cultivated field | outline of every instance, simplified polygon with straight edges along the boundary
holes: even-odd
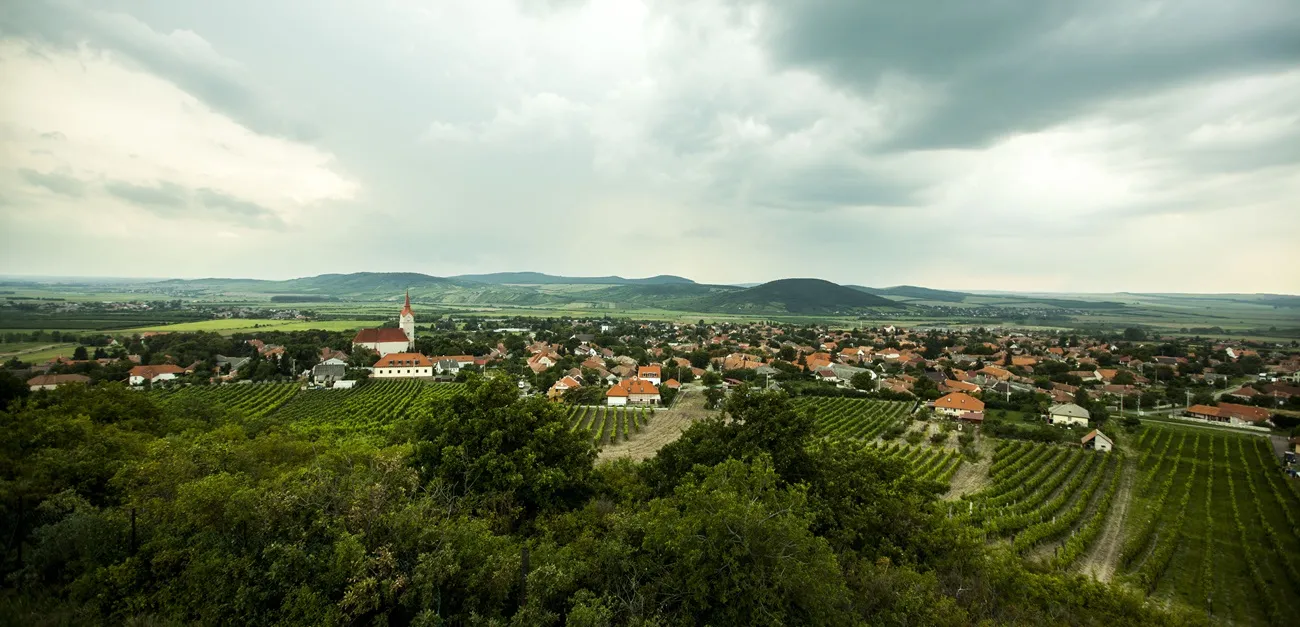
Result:
[[[915,403],[832,397],[799,397],[793,400],[797,409],[813,409],[819,435],[828,437],[874,439],[893,426],[898,425],[915,408]]]
[[[570,430],[589,432],[595,446],[599,447],[618,442],[626,442],[646,428],[649,421],[653,419],[655,410],[647,408],[619,406],[615,407],[601,406],[574,406],[569,409]]]

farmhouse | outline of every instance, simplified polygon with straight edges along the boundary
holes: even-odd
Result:
[[[1190,417],[1215,422],[1228,423],[1234,425],[1255,425],[1269,420],[1269,412],[1263,408],[1229,403],[1220,403],[1219,406],[1195,405],[1187,408],[1186,415]]]
[[[1109,452],[1113,450],[1113,441],[1098,430],[1094,429],[1081,439],[1081,443],[1084,449],[1095,450],[1101,452]]]
[[[346,373],[347,362],[332,356],[331,358],[321,362],[312,368],[312,377],[314,382],[320,384],[325,384],[343,379]]]
[[[159,383],[175,379],[177,375],[184,374],[187,370],[175,365],[167,364],[165,365],[137,366],[132,368],[129,372],[129,384],[133,386],[141,385],[146,381],[153,383]]]
[[[1054,425],[1062,425],[1069,426],[1074,425],[1087,426],[1090,418],[1090,412],[1077,404],[1071,403],[1063,403],[1051,407],[1048,411],[1049,422]]]
[[[606,394],[608,405],[614,406],[632,404],[646,404],[657,405],[660,401],[659,391],[655,385],[651,384],[648,380],[633,378],[625,380],[610,388]]]
[[[639,366],[637,374],[638,378],[650,382],[653,386],[658,386],[662,379],[661,367],[658,365]]]
[[[433,376],[433,363],[429,358],[419,353],[391,353],[380,358],[373,367],[373,377],[378,378],[400,378],[429,377]]]
[[[375,328],[359,330],[352,343],[354,348],[359,346],[373,350],[379,353],[381,357],[393,353],[404,353],[410,349],[415,337],[415,324],[408,291],[404,307],[401,311],[399,317],[399,328]]]
[[[969,412],[983,413],[985,405],[979,400],[961,392],[954,392],[942,397],[935,401],[935,410],[941,414],[952,417],[958,417]]]
[[[559,399],[568,390],[582,387],[582,383],[573,376],[566,376],[556,381],[548,391],[547,396],[553,400]]]
[[[74,374],[50,375],[47,374],[34,377],[28,380],[27,383],[31,391],[48,390],[52,390],[62,385],[74,383],[87,384],[90,382],[90,378],[84,375]]]

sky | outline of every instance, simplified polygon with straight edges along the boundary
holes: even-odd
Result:
[[[851,0],[435,0],[279,0],[196,2],[31,0],[0,5],[0,274],[287,278],[331,272],[410,271],[440,276],[501,271],[637,276],[674,274],[713,284],[804,277],[875,286],[909,284],[948,289],[1090,292],[1300,292],[1300,4],[1294,0],[1017,0],[894,2]]]

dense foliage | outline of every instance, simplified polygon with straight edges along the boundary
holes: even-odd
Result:
[[[255,419],[224,402],[194,416],[154,396],[111,385],[68,388],[15,400],[0,417],[0,526],[14,541],[5,546],[0,622],[23,624],[134,624],[423,625],[453,624],[586,625],[971,624],[1184,624],[1198,617],[1171,616],[1128,593],[1074,575],[1029,573],[1018,558],[990,550],[935,503],[942,486],[907,461],[941,451],[887,449],[815,438],[813,418],[794,409],[786,395],[738,390],[726,401],[726,418],[699,422],[652,460],[595,465],[590,434],[572,429],[564,407],[537,399],[520,400],[511,381],[470,379],[465,391],[413,405],[383,437],[307,432],[275,419],[280,410]]]

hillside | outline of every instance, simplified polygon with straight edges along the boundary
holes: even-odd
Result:
[[[616,307],[630,308],[649,307],[674,310],[690,310],[694,302],[702,298],[739,291],[742,289],[731,286],[695,284],[670,284],[646,284],[613,286],[582,293],[579,297],[585,301]]]
[[[750,288],[703,297],[689,303],[688,310],[731,313],[790,313],[816,315],[853,313],[864,309],[884,307],[896,308],[903,305],[885,298],[820,279],[801,278],[776,280]]]
[[[295,302],[292,297],[301,297],[303,302],[319,301],[323,298],[359,301],[399,301],[408,288],[413,299],[428,303],[480,305],[505,304],[530,306],[568,303],[570,299],[543,293],[527,288],[469,282],[415,273],[390,273],[361,272],[346,274],[328,274],[280,281],[220,278],[160,281],[149,285],[193,296],[282,296],[276,302]]]
[[[909,299],[930,301],[958,303],[963,302],[971,295],[961,292],[946,291],[914,286],[904,285],[885,288],[875,288],[853,285],[849,287],[871,294],[883,296],[895,296]]]
[[[503,272],[486,274],[459,275],[451,278],[455,280],[497,285],[695,285],[694,281],[682,277],[670,275],[659,275],[651,277],[630,279],[618,276],[588,277],[574,277],[558,276],[535,272]]]

